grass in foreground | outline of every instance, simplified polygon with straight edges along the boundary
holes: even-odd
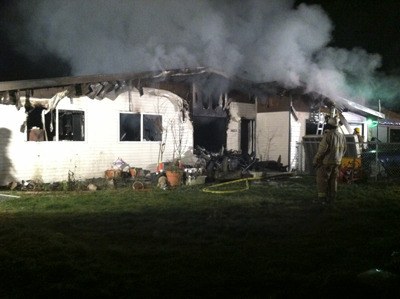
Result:
[[[306,178],[297,178],[266,184],[254,183],[248,191],[229,194],[211,194],[202,192],[199,188],[186,187],[170,191],[155,190],[138,192],[127,189],[90,192],[15,193],[22,196],[18,199],[0,199],[0,297],[147,297],[214,297],[249,298],[326,297],[371,295],[390,296],[398,291],[396,275],[380,281],[380,277],[368,281],[359,279],[359,274],[370,269],[381,268],[398,275],[399,265],[391,260],[391,254],[400,250],[400,208],[399,187],[379,184],[341,185],[338,202],[331,207],[323,209],[310,203],[315,195],[314,182]]]

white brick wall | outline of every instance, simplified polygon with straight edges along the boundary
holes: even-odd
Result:
[[[296,112],[297,120],[296,119],[292,114],[291,117],[291,126],[290,130],[291,130],[290,152],[290,162],[288,163],[289,167],[289,171],[290,170],[296,166],[296,160],[297,156],[296,155],[298,154],[297,149],[298,142],[302,142],[302,138],[305,134],[305,129],[306,120],[309,116],[309,112]]]
[[[104,177],[104,171],[119,157],[132,166],[147,169],[154,171],[157,163],[159,153],[160,143],[147,141],[139,142],[119,142],[119,112],[129,112],[129,97],[127,92],[112,101],[108,99],[98,100],[92,100],[86,97],[74,98],[71,103],[69,98],[62,99],[56,109],[66,109],[83,110],[85,114],[85,141],[81,142],[64,141],[26,142],[26,133],[21,133],[20,128],[25,119],[25,112],[23,107],[18,111],[15,106],[0,105],[0,128],[11,130],[11,137],[7,142],[4,137],[0,140],[1,150],[6,150],[0,154],[0,185],[5,185],[12,179],[19,181],[31,179],[39,179],[45,182],[67,180],[69,170],[74,172],[76,178]],[[141,98],[138,92],[131,92],[132,105],[133,111],[151,114],[161,114],[163,118],[163,125],[166,129],[162,140],[166,143],[163,161],[171,160],[174,155],[174,144],[172,131],[177,127],[170,126],[179,122],[181,114],[178,107],[183,99],[167,91],[145,89],[145,93]],[[183,131],[182,153],[192,149],[193,145],[193,127],[188,117],[182,125]]]

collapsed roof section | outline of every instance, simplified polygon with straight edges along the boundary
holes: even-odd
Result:
[[[385,118],[384,114],[341,97],[328,98],[321,94],[313,92],[308,94],[303,87],[287,89],[276,82],[257,83],[234,76],[230,76],[209,68],[201,67],[197,68],[168,70],[154,72],[149,72],[107,75],[98,75],[67,77],[44,79],[13,81],[0,82],[0,104],[11,104],[21,108],[20,96],[50,99],[56,97],[58,101],[61,94],[64,97],[88,96],[89,98],[101,100],[107,98],[114,100],[120,93],[136,88],[142,96],[144,87],[155,87],[154,84],[165,82],[195,83],[202,87],[203,91],[226,93],[236,90],[243,93],[251,95],[250,99],[261,98],[271,95],[307,94],[311,100],[311,106],[323,106],[327,107],[334,106],[341,111],[348,111],[367,116],[373,116],[377,118]]]

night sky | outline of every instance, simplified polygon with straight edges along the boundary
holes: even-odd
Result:
[[[307,0],[295,2],[296,7],[299,3],[320,4],[334,24],[332,46],[349,49],[359,47],[370,53],[377,53],[381,55],[383,64],[381,69],[387,73],[400,73],[400,1],[392,0],[385,0],[379,1],[369,0]],[[8,41],[8,33],[0,31],[1,42],[0,53],[0,81],[66,76],[70,75],[70,68],[67,62],[51,54],[31,60],[11,46]],[[19,22],[13,16],[13,1],[0,0],[0,10],[7,13],[8,17],[3,14],[0,23],[7,22]]]
[[[362,48],[369,54],[380,54],[382,65],[376,69],[381,73],[396,78],[400,73],[400,1],[391,1],[387,0],[377,1],[335,0],[306,0],[294,2],[294,8],[303,3],[321,5],[324,12],[328,15],[333,27],[331,41],[327,46],[346,49],[350,51],[355,48]],[[0,53],[0,81],[46,78],[75,75],[73,71],[73,67],[65,58],[61,58],[54,52],[45,51],[41,54],[26,55],[15,47],[11,41],[13,33],[9,26],[4,26],[4,24],[19,26],[27,18],[31,18],[29,8],[22,14],[16,14],[13,1],[0,0],[0,36],[1,40]],[[23,39],[19,39],[20,43],[27,42]],[[35,0],[27,3],[35,3]],[[127,70],[121,70],[122,74]],[[111,73],[118,73],[118,70]]]
[[[330,17],[334,24],[333,39],[332,45],[337,47],[350,49],[356,47],[360,47],[367,50],[370,53],[377,53],[381,55],[383,60],[382,70],[388,73],[400,74],[400,1],[392,0],[384,0],[380,1],[370,0],[309,0],[307,1],[297,1],[295,3],[320,4]]]

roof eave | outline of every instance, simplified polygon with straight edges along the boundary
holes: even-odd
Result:
[[[344,105],[349,111],[356,112],[362,115],[368,116],[372,116],[383,119],[385,118],[385,114],[384,114],[380,112],[369,108],[357,103],[351,101],[345,98],[341,97],[336,97],[333,101],[338,102]]]
[[[195,75],[201,73],[208,72],[206,71],[213,72],[206,68],[197,68],[173,70],[151,71],[136,73],[127,73],[107,75],[92,75],[78,76],[62,77],[42,79],[11,81],[6,81],[0,82],[0,92],[5,91],[23,90],[67,86],[78,84],[112,81],[121,81],[155,79],[165,79],[169,77]]]

